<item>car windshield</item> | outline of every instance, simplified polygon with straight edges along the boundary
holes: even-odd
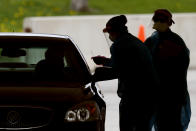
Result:
[[[55,43],[43,44],[20,44],[18,42],[14,45],[9,43],[5,44],[0,44],[0,84],[5,83],[9,81],[14,82],[19,82],[23,81],[23,83],[27,82],[44,81],[54,81],[71,82],[82,81],[84,78],[84,72],[85,68],[82,68],[85,66],[82,66],[84,63],[81,56],[80,55],[75,47],[69,43],[70,44],[63,43],[59,43],[53,44]]]

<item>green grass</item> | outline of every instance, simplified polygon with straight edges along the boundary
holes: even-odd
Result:
[[[129,13],[127,14],[134,13],[151,13],[158,8],[166,8],[173,12],[196,12],[196,7],[195,9],[196,1],[196,0],[89,0],[90,6],[99,10],[99,13],[104,14],[112,13],[113,14],[120,13],[124,14]],[[110,3],[112,4],[107,4]],[[98,1],[100,2],[97,2]]]
[[[196,0],[89,0],[89,6],[91,10],[90,12],[82,13],[72,11],[69,7],[70,3],[70,0],[0,0],[0,32],[11,32],[13,31],[18,32],[22,31],[22,24],[23,20],[25,17],[34,16],[57,16],[80,15],[84,15],[113,14],[129,14],[148,13],[152,13],[155,9],[160,8],[166,8],[173,12],[196,12],[196,7],[195,9],[196,1]]]

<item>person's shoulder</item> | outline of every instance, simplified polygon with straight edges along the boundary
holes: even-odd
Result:
[[[160,37],[160,35],[158,31],[154,31],[151,35],[152,36],[150,36],[146,39],[159,39]]]
[[[41,60],[36,64],[36,68],[41,68],[45,66],[46,64],[47,66],[47,62],[44,58],[43,60]]]
[[[131,43],[139,44],[143,44],[143,42],[135,36],[133,34],[129,33],[127,35],[127,40],[133,42]]]
[[[183,40],[181,36],[175,32],[171,31],[170,30],[170,35],[174,38],[176,39]]]
[[[131,34],[130,36],[132,37],[130,40],[132,44],[130,44],[134,49],[141,50],[146,50],[147,48],[147,47],[144,42],[143,42],[135,36]]]
[[[42,60],[40,60],[37,64],[37,65],[41,64],[45,64],[46,62],[46,60],[44,59]]]
[[[190,52],[186,44],[180,35],[176,33],[171,31],[173,39],[174,42],[175,40],[175,42],[178,46],[180,48],[186,52],[189,53]]]
[[[185,43],[182,37],[178,34],[172,31],[170,33],[172,34],[170,35],[174,41],[177,41],[175,42],[181,45],[185,45]]]
[[[159,39],[159,33],[156,31],[154,31],[149,37],[148,36],[144,42],[145,43],[147,43],[155,39]]]

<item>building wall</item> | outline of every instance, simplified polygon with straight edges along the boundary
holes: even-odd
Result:
[[[94,15],[92,16],[65,16],[43,17],[29,17],[24,19],[23,28],[31,28],[32,32],[37,33],[45,33],[66,35],[70,36],[73,40],[78,46],[89,64],[91,70],[95,70],[94,69],[96,65],[92,62],[91,56],[102,55],[110,57],[109,46],[106,41],[104,33],[102,31],[105,26],[105,24],[109,19],[115,15]],[[170,28],[177,33],[183,38],[191,52],[190,56],[191,56],[190,68],[196,68],[196,37],[195,33],[196,29],[196,13],[186,13],[182,14],[173,14],[173,18],[176,23]],[[138,15],[126,15],[128,20],[127,27],[128,25],[129,32],[138,37],[139,29],[142,26],[144,26],[145,37],[150,36],[154,30],[152,28],[152,23],[151,19],[153,14],[140,14]]]

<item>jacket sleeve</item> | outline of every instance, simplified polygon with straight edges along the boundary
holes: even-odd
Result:
[[[117,59],[118,54],[116,52],[116,48],[112,45],[110,49],[111,54],[111,58],[108,58],[106,62],[105,60],[104,67],[102,67],[96,68],[95,73],[93,76],[94,81],[101,81],[114,79],[118,78],[118,72],[117,68],[118,64]]]
[[[110,49],[111,56],[110,60],[109,58],[108,61],[103,65],[105,66],[112,67],[114,71],[116,70],[117,71],[119,67],[119,57],[120,55],[118,50],[120,49],[118,49],[119,47],[114,44],[113,44]]]

